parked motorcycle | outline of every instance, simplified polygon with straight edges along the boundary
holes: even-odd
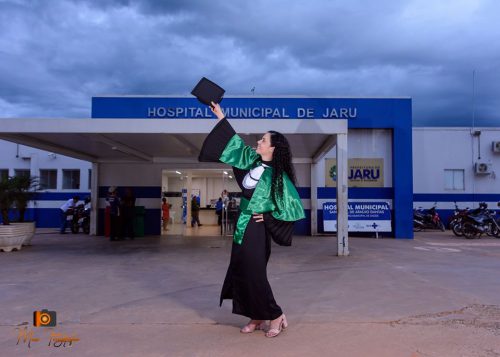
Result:
[[[462,223],[463,219],[469,212],[469,208],[463,209],[459,209],[456,202],[455,203],[455,209],[454,213],[449,219],[448,228],[457,236],[463,236],[462,227]]]
[[[77,234],[81,228],[84,234],[89,234],[90,230],[90,207],[86,205],[81,204],[74,209],[72,222],[71,225],[71,229],[72,233]]]
[[[488,229],[488,225],[485,222],[485,216],[483,215],[475,216],[471,215],[467,215],[462,222],[462,232],[466,239],[480,238],[482,234],[486,233]]]
[[[434,206],[427,210],[423,210],[422,208],[414,209],[413,214],[413,223],[414,231],[416,232],[420,231],[424,229],[438,229],[445,232],[445,226],[441,220],[438,213],[436,211],[436,203]]]
[[[500,238],[500,217],[498,220],[496,217],[496,212],[492,210],[488,210],[485,214],[486,218],[486,223],[488,226],[486,233],[489,236],[493,236],[499,238]]]
[[[462,210],[452,222],[452,231],[457,235],[463,234],[467,239],[480,238],[482,234],[486,234],[490,236],[500,237],[500,220],[496,218],[496,211],[488,210],[486,202],[481,202],[478,208],[470,211]]]

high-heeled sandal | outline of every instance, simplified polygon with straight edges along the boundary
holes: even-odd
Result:
[[[285,315],[283,314],[279,323],[279,325],[278,329],[275,329],[271,328],[266,332],[265,336],[270,338],[278,336],[282,331],[288,327],[288,323]]]
[[[243,333],[251,333],[255,331],[256,330],[261,330],[262,328],[262,326],[261,325],[265,322],[263,321],[262,321],[258,323],[249,323],[242,328],[241,328],[240,332]]]

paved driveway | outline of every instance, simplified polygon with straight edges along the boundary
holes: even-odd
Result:
[[[231,303],[227,301],[219,308],[218,297],[229,259],[231,241],[212,237],[149,237],[132,241],[110,242],[101,237],[68,234],[63,236],[45,231],[34,236],[33,245],[18,252],[0,253],[0,356],[52,355],[91,356],[230,356],[255,354],[273,356],[396,356],[400,357],[433,356],[500,356],[500,239],[469,240],[452,238],[449,232],[419,233],[414,240],[351,238],[349,257],[335,257],[335,237],[296,237],[292,247],[273,247],[268,273],[275,296],[287,315],[290,326],[279,338],[266,339],[261,331],[250,335],[239,334],[239,327],[247,322],[245,318],[231,314]],[[56,328],[32,327],[32,311],[44,308],[57,312]],[[64,347],[60,338],[77,339]],[[28,338],[17,343],[20,332]],[[29,332],[33,333],[29,348]]]

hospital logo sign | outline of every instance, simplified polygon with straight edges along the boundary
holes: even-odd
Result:
[[[348,160],[348,170],[347,174],[348,178],[348,187],[384,187],[384,177],[383,173],[384,163],[384,158],[352,158]],[[337,164],[336,159],[325,159],[325,187],[336,187],[337,183]]]

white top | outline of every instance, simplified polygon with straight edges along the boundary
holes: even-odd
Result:
[[[72,208],[76,206],[76,202],[75,204],[73,198],[71,198],[60,207],[61,210],[65,212],[70,208]]]
[[[247,189],[251,189],[255,188],[266,167],[270,167],[269,166],[263,163],[258,166],[250,170],[245,176],[242,183],[245,188]]]

